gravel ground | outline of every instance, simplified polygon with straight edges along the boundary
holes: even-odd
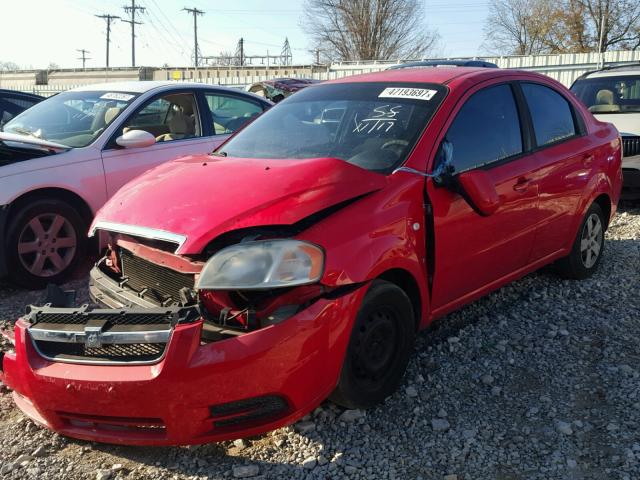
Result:
[[[420,335],[403,387],[380,407],[366,412],[344,411],[327,402],[300,423],[253,439],[183,448],[142,448],[109,446],[67,439],[38,427],[17,412],[6,389],[0,392],[0,475],[4,478],[126,479],[241,478],[246,477],[270,479],[326,478],[441,479],[449,480],[474,479],[640,479],[640,354],[637,346],[640,335],[640,208],[628,206],[617,215],[607,235],[606,255],[595,277],[583,282],[563,281],[554,276],[552,268],[537,272],[439,321],[437,325]],[[13,319],[28,302],[37,302],[42,294],[6,289],[0,290],[0,319]],[[72,288],[81,288],[80,297],[86,297],[83,280],[73,283]]]

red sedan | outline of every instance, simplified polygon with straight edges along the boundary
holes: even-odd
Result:
[[[15,324],[14,351],[5,353],[0,378],[13,389],[17,405],[38,423],[72,437],[122,444],[193,444],[252,435],[292,423],[329,398],[348,408],[367,408],[380,402],[398,387],[410,357],[416,333],[437,318],[553,261],[561,275],[580,280],[593,274],[602,258],[605,231],[615,211],[621,188],[621,140],[614,126],[597,121],[561,84],[538,74],[487,68],[414,68],[392,70],[308,87],[264,114],[210,155],[185,157],[161,166],[125,186],[98,214],[90,231],[108,238],[109,249],[91,273],[91,295],[103,308],[35,307]]]

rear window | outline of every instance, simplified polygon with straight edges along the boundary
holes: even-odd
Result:
[[[593,114],[632,113],[636,113],[640,112],[640,75],[630,75],[628,76],[610,76],[577,80],[571,88],[576,95],[588,108]]]
[[[576,135],[576,130],[573,113],[568,101],[560,94],[551,88],[537,84],[527,83],[522,83],[522,89],[525,97],[531,114],[537,145],[542,146],[551,144]]]

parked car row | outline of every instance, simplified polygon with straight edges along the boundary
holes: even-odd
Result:
[[[210,143],[240,127],[246,117],[235,110],[223,120],[207,101],[207,89],[168,93],[135,91],[133,85],[93,95],[94,101],[107,100],[103,127],[93,129],[83,109],[78,119],[86,130],[54,129],[21,116],[8,123],[4,135],[30,135],[28,142],[44,152],[38,163],[95,146],[91,160],[69,160],[67,172],[88,169],[71,184],[85,187],[89,215],[110,195],[88,229],[92,238],[104,237],[106,249],[90,273],[90,295],[97,306],[71,306],[65,293],[52,289],[47,306],[32,307],[15,325],[14,350],[0,358],[0,379],[13,390],[17,406],[37,423],[72,437],[112,443],[161,445],[201,443],[254,435],[290,423],[309,413],[327,397],[347,408],[367,408],[381,402],[399,386],[410,357],[416,333],[440,317],[551,262],[563,277],[582,280],[593,274],[602,258],[605,232],[616,209],[622,186],[622,141],[614,125],[599,121],[570,91],[552,79],[535,73],[480,67],[431,68],[412,66],[309,86],[270,109],[216,147],[211,155],[193,154],[157,166],[120,188],[151,157],[156,160],[170,142],[205,136]],[[58,252],[46,232],[63,232],[54,239],[77,246],[80,233],[59,219],[64,209],[42,218],[47,201],[19,211],[38,220],[10,230],[19,253],[44,244],[43,254],[55,266],[48,249]],[[269,104],[240,96],[260,113]],[[165,102],[151,108],[153,95],[164,95]],[[40,169],[34,168],[23,178],[38,179]],[[137,144],[137,150],[119,149],[117,145]],[[156,138],[146,147],[147,132]]]

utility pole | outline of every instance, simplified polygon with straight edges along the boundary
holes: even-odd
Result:
[[[123,6],[123,10],[130,15],[130,20],[126,20],[122,19],[121,20],[131,25],[132,54],[132,66],[135,67],[135,25],[138,24],[138,25],[143,23],[135,20],[136,11],[144,12],[146,10],[145,7],[136,6],[136,0],[131,0],[131,6]]]
[[[239,52],[240,66],[243,66],[244,64],[244,41],[242,37],[241,37],[239,41]]]
[[[84,49],[77,49],[76,51],[80,52],[82,56],[78,58],[78,60],[82,60],[82,69],[84,70],[85,68],[86,60],[90,60],[90,58],[85,56],[87,53],[91,53],[90,52]]]
[[[106,20],[107,27],[106,28],[106,68],[109,69],[109,53],[110,37],[111,23],[113,20],[120,19],[120,17],[108,14],[104,14],[102,15],[94,15],[98,18]]]
[[[200,10],[196,8],[190,8],[184,7],[183,10],[193,15],[194,25],[194,64],[196,68],[199,66],[199,51],[197,35],[197,15],[204,15],[205,12]]]
[[[600,27],[599,49],[600,57],[600,68],[604,68],[604,50],[603,52],[604,47],[603,43],[604,43],[605,18],[605,14],[603,12],[601,16]]]
[[[290,45],[288,39],[286,36],[281,53],[282,61],[283,65],[291,65],[292,63],[292,53]]]

